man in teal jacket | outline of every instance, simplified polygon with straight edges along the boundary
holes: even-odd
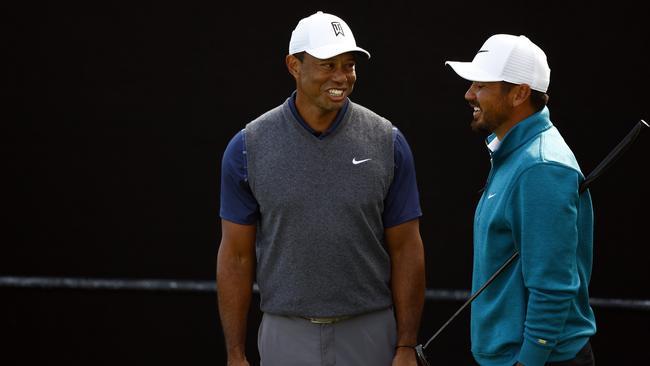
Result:
[[[593,211],[589,191],[579,194],[579,185],[584,179],[574,155],[550,120],[547,91],[551,74],[544,52],[525,36],[497,34],[487,40],[471,62],[447,62],[459,76],[473,82],[464,97],[473,109],[472,129],[491,132],[486,142],[491,158],[491,170],[482,196],[475,212],[474,233],[473,291],[477,290],[515,250],[520,252],[520,257],[473,302],[471,314],[471,340],[473,357],[482,365],[594,365],[589,339],[596,331],[594,314],[589,304],[588,287],[592,268],[593,242]]]

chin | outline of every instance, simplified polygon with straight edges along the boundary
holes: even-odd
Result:
[[[471,129],[476,132],[484,132],[493,133],[492,129],[490,129],[488,125],[479,120],[473,120],[470,125]]]

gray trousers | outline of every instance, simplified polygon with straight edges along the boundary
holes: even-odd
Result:
[[[396,340],[396,322],[391,308],[354,317],[332,324],[315,324],[303,318],[281,316],[264,313],[258,332],[258,346],[262,366],[361,366],[365,365],[378,366],[390,366],[395,352]]]

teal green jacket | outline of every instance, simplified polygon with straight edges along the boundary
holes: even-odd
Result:
[[[518,361],[527,366],[572,359],[596,331],[594,314],[589,304],[588,287],[592,269],[593,241],[593,210],[589,191],[579,194],[579,185],[584,179],[574,155],[550,120],[548,108],[544,108],[514,126],[504,137],[498,149],[491,154],[491,168],[485,189],[475,212],[474,239],[473,291],[475,291],[517,250],[521,255],[472,303],[471,320],[472,353],[480,365],[513,365]],[[488,143],[496,137],[491,134]]]

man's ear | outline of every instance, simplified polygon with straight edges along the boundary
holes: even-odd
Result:
[[[530,86],[526,84],[519,84],[512,88],[511,92],[512,102],[513,106],[518,106],[527,101],[530,96],[531,92]]]
[[[289,72],[294,78],[298,78],[300,71],[301,61],[296,57],[292,55],[287,55],[285,59],[285,61],[287,68]]]

